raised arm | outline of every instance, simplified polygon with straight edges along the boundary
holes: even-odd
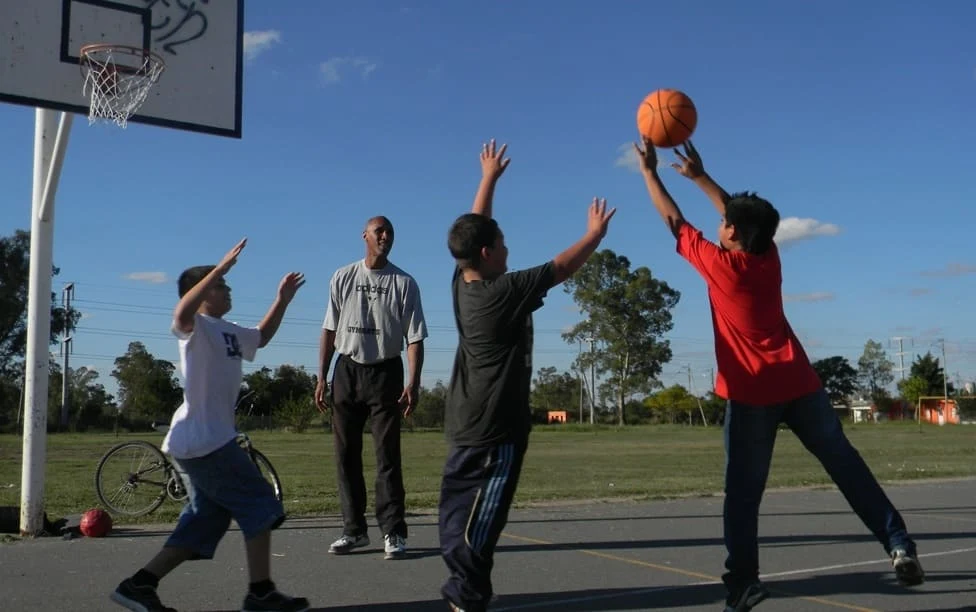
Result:
[[[299,288],[306,282],[302,273],[292,272],[285,275],[280,282],[276,298],[266,314],[258,325],[261,335],[259,347],[263,347],[267,345],[276,333],[281,323],[286,310]]]
[[[684,155],[676,148],[675,153],[681,163],[672,163],[671,167],[678,171],[681,175],[693,181],[709,198],[721,216],[725,217],[725,206],[730,198],[729,194],[720,186],[716,183],[704,169],[701,156],[690,140],[684,144]]]
[[[635,142],[634,148],[640,160],[641,171],[650,197],[655,207],[676,239],[685,220],[680,210],[662,183],[657,172],[657,157],[653,144],[647,139],[643,139],[644,147],[643,151]]]
[[[219,264],[199,282],[183,295],[174,309],[173,317],[177,328],[182,332],[188,334],[193,332],[195,315],[206,297],[207,292],[218,283],[236,262],[239,255],[245,246],[247,241],[246,237],[235,245],[224,257]]]
[[[583,237],[567,249],[555,257],[553,261],[554,267],[555,284],[562,283],[580,269],[595,251],[606,234],[609,222],[615,213],[616,209],[607,210],[606,200],[594,198],[590,206],[588,214],[587,230]]]
[[[485,216],[492,217],[493,199],[494,191],[497,181],[504,172],[511,160],[503,158],[508,144],[502,145],[496,152],[496,144],[494,139],[483,145],[480,157],[482,169],[482,178],[477,191],[472,208],[473,213]]]

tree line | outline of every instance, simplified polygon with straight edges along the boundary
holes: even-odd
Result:
[[[679,384],[665,388],[660,381],[661,369],[673,359],[668,334],[673,327],[672,312],[682,296],[645,266],[633,268],[628,258],[606,249],[594,254],[582,269],[563,286],[581,312],[581,321],[561,335],[569,347],[582,347],[568,372],[545,366],[533,378],[530,403],[536,422],[547,423],[551,412],[566,412],[566,420],[620,425],[646,423],[719,424],[724,416],[724,401],[709,392],[697,395]],[[182,400],[182,390],[173,363],[153,356],[142,342],[131,341],[125,354],[116,358],[111,374],[118,386],[116,397],[106,392],[97,372],[84,367],[62,372],[57,363],[51,362],[48,399],[49,431],[65,428],[60,422],[63,376],[68,376],[69,430],[106,429],[144,430],[154,423],[166,422]],[[23,389],[23,363],[25,350],[29,243],[29,232],[18,231],[0,241],[0,430],[19,430]],[[242,428],[270,427],[303,431],[314,426],[328,426],[328,418],[317,414],[312,399],[316,377],[302,368],[285,364],[273,370],[265,367],[245,375],[238,401],[238,417]],[[895,399],[889,389],[894,381],[893,365],[881,344],[869,339],[855,367],[843,356],[833,356],[813,363],[834,403],[849,403],[854,399],[869,398],[883,411]],[[909,376],[896,384],[897,395],[913,403],[921,396],[943,394],[943,370],[938,359],[929,352],[914,359]],[[406,426],[425,429],[442,427],[446,395],[445,383],[441,381],[421,390],[418,407]],[[51,343],[76,326],[81,313],[52,304]]]

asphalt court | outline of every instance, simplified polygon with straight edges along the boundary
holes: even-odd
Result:
[[[552,610],[560,612],[638,610],[721,611],[725,593],[719,581],[724,557],[721,522],[722,496],[662,501],[601,501],[515,508],[495,554],[493,610]],[[761,576],[773,594],[756,611],[976,611],[976,479],[886,484],[885,489],[903,515],[917,544],[928,581],[916,588],[898,586],[883,549],[833,488],[767,491],[760,521]],[[410,517],[410,559],[384,562],[379,534],[371,531],[372,546],[341,558],[326,553],[327,545],[341,533],[339,516],[292,519],[274,534],[273,574],[281,590],[309,597],[315,610],[420,611],[446,610],[438,592],[446,573],[437,548],[436,514],[418,513]],[[65,541],[54,538],[0,545],[0,581],[6,601],[3,610],[114,610],[106,596],[122,578],[146,561],[165,540],[169,525],[120,528],[108,538]],[[214,561],[186,563],[163,582],[159,591],[164,603],[180,610],[238,610],[247,580],[240,533],[234,530],[222,543]]]

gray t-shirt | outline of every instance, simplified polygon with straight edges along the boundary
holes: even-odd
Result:
[[[323,328],[336,332],[335,351],[362,364],[373,364],[400,356],[404,346],[404,338],[409,345],[424,340],[428,334],[422,309],[420,292],[416,281],[408,274],[390,262],[380,270],[367,269],[364,259],[336,270],[330,282],[330,297]]]

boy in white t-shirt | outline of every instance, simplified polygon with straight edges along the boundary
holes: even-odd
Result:
[[[182,273],[178,282],[180,300],[174,311],[172,331],[179,340],[181,368],[185,383],[184,401],[174,414],[162,446],[185,475],[189,496],[176,527],[160,552],[132,577],[125,579],[111,595],[111,601],[136,612],[164,612],[170,610],[161,603],[155,589],[161,579],[186,560],[212,558],[233,517],[244,536],[251,585],[242,605],[243,612],[287,611],[298,612],[310,609],[308,599],[290,597],[277,591],[270,577],[270,533],[285,520],[284,508],[245,451],[237,444],[234,412],[242,378],[242,358],[253,362],[258,348],[266,346],[278,329],[286,309],[305,279],[301,273],[287,273],[279,284],[276,300],[256,328],[246,328],[222,319],[231,309],[230,289],[224,280],[246,243],[246,238],[229,251],[218,265],[191,267]]]

